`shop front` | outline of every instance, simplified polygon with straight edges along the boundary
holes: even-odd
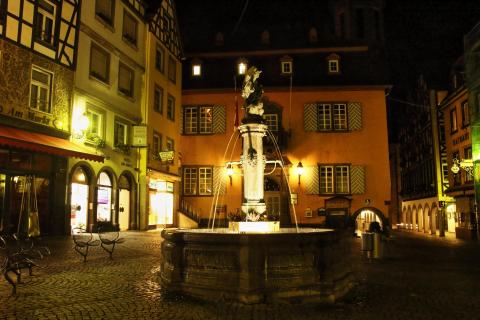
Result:
[[[174,222],[174,182],[161,179],[150,178],[149,185],[149,192],[148,229],[155,229],[161,227],[165,227],[172,226]]]
[[[40,235],[57,234],[67,234],[67,214],[69,210],[65,207],[66,199],[66,182],[67,162],[69,157],[79,157],[88,158],[95,161],[103,161],[103,158],[83,152],[82,150],[64,139],[14,128],[0,126],[0,233],[19,233],[28,236],[28,220],[33,218],[38,221]]]

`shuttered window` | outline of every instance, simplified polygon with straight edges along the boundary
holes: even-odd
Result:
[[[90,76],[91,76],[105,83],[109,83],[110,54],[93,43],[92,43],[91,47],[90,58]]]
[[[133,97],[134,83],[134,71],[122,63],[119,63],[118,85],[118,91],[123,94],[129,97]]]
[[[332,132],[339,132],[356,131],[362,129],[362,108],[361,104],[357,102],[343,103],[329,103],[316,102],[305,104],[304,109],[304,127],[305,131]]]
[[[217,133],[225,133],[225,106],[203,105],[189,105],[187,106],[183,106],[183,133],[189,135],[199,135]]]

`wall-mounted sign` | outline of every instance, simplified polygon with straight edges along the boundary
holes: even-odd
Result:
[[[312,212],[311,208],[306,208],[305,211],[305,217],[312,217]]]
[[[139,125],[137,126],[133,126],[132,131],[133,135],[132,140],[132,147],[146,147],[148,146],[147,139],[147,127],[144,125]]]
[[[291,193],[291,204],[295,205],[298,204],[298,197],[297,193]]]
[[[166,163],[168,163],[173,162],[174,158],[174,151],[162,151],[158,153],[160,154],[159,155],[161,162]]]

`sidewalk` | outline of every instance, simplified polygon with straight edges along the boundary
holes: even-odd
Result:
[[[44,268],[34,270],[35,277],[24,276],[25,283],[19,286],[15,297],[10,295],[11,288],[4,279],[0,279],[0,319],[220,319],[389,319],[478,319],[480,314],[480,289],[480,254],[479,245],[447,240],[433,241],[429,237],[410,232],[392,231],[393,239],[389,244],[391,255],[387,260],[370,260],[362,258],[360,251],[361,239],[354,239],[352,265],[356,273],[357,285],[346,299],[332,306],[310,306],[275,304],[246,306],[219,301],[215,304],[174,296],[164,296],[160,290],[158,279],[161,257],[160,251],[161,241],[159,232],[139,232],[129,231],[121,234],[128,240],[116,248],[113,261],[101,248],[94,247],[86,263],[82,263],[82,257],[73,250],[73,243],[70,237],[53,238],[45,239],[54,254],[40,261]]]

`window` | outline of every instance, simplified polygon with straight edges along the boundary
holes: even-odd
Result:
[[[113,26],[114,16],[114,0],[96,0],[95,7],[95,13],[96,17],[100,18],[103,22],[111,26]]]
[[[457,132],[458,128],[457,127],[457,117],[456,108],[450,110],[450,125],[451,133],[453,133]]]
[[[134,71],[122,63],[120,61],[119,66],[119,72],[118,87],[118,91],[125,95],[129,97],[133,97],[134,72]]]
[[[168,96],[167,103],[167,118],[170,120],[174,121],[175,119],[175,98],[169,94]]]
[[[44,71],[33,66],[32,71],[31,79],[30,98],[30,108],[35,109],[39,111],[50,113],[51,111],[51,102],[52,74]]]
[[[37,10],[35,17],[35,36],[36,40],[39,40],[50,45],[54,44],[55,17],[56,13],[56,7],[48,1],[44,0],[39,0]]]
[[[89,120],[89,126],[86,131],[87,135],[87,140],[91,142],[93,142],[97,139],[99,138],[103,138],[103,114],[101,114],[101,113],[91,109],[87,109],[86,114],[86,115]]]
[[[264,120],[266,125],[267,125],[269,130],[272,132],[278,132],[278,114],[264,114],[263,117]]]
[[[7,9],[6,11],[6,0],[0,0],[0,24],[4,24],[5,22]]]
[[[213,175],[213,171],[212,167],[184,167],[183,172],[183,191],[184,195],[212,195]]]
[[[176,83],[176,62],[172,56],[169,56],[168,69],[168,78],[172,83]]]
[[[331,59],[333,60],[328,60],[328,72],[331,73],[338,73],[339,71],[339,60],[337,60]]]
[[[461,108],[462,112],[462,126],[465,127],[469,125],[470,123],[469,114],[469,110],[468,101],[464,101],[462,104]]]
[[[237,69],[238,75],[244,75],[246,73],[247,67],[248,65],[246,60],[244,59],[240,59],[237,63]]]
[[[188,106],[184,108],[184,130],[185,134],[208,134],[213,133],[213,108],[210,106]]]
[[[154,111],[158,112],[162,114],[163,112],[163,89],[157,85],[155,85],[154,92],[154,103],[153,107]]]
[[[320,190],[319,190],[321,194],[350,194],[349,165],[320,165],[319,168]]]
[[[119,121],[115,121],[114,138],[114,145],[115,147],[124,146],[128,145],[128,125]]]
[[[192,76],[196,77],[200,77],[202,74],[202,63],[199,59],[196,59],[192,60]]]
[[[137,46],[137,20],[130,14],[126,11],[124,11],[123,22],[123,31],[122,35],[123,39],[135,46]]]
[[[318,131],[347,131],[347,109],[346,104],[317,104],[318,114]]]
[[[170,138],[167,137],[166,140],[166,150],[169,151],[174,151],[174,140]]]
[[[105,83],[109,83],[109,77],[110,57],[109,53],[102,49],[98,46],[92,42],[91,46],[90,61],[90,76],[91,76]]]
[[[281,70],[282,74],[291,74],[292,72],[292,61],[282,61],[281,64]]]
[[[155,65],[156,69],[162,73],[164,73],[164,50],[159,46],[161,45],[157,45],[156,49],[155,58]]]
[[[152,151],[153,159],[158,160],[159,160],[159,153],[162,147],[162,139],[161,135],[155,132],[153,133],[152,144]]]

